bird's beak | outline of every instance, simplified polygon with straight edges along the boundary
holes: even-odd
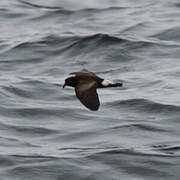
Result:
[[[66,84],[65,85],[64,83],[63,88],[65,88]]]

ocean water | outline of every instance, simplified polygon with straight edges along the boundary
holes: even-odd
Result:
[[[0,151],[0,180],[146,180],[179,180],[180,174],[180,61],[180,4],[178,0],[139,0],[135,1],[127,0],[88,0],[84,1],[76,0],[0,0],[0,7]],[[62,89],[62,85],[70,72],[79,71],[84,68],[95,73],[100,77],[123,82],[123,87],[104,89],[98,90],[101,103],[100,110],[96,112],[87,110],[78,100],[72,88]]]

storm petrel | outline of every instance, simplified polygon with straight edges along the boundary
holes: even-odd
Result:
[[[98,109],[100,105],[99,98],[96,89],[99,88],[115,87],[122,86],[122,83],[119,83],[108,80],[103,79],[95,75],[94,73],[83,70],[84,71],[77,72],[73,72],[69,74],[71,75],[75,75],[65,79],[65,84],[64,82],[63,88],[66,86],[70,86],[75,88],[75,92],[77,97],[83,105],[87,107],[89,109],[94,111],[98,110]]]

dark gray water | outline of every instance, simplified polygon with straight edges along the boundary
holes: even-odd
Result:
[[[180,62],[180,4],[178,0],[150,0],[146,1],[140,0],[135,1],[125,0],[88,0],[84,1],[76,0],[0,0],[0,7],[0,180],[103,180],[179,180],[180,174]],[[70,72],[78,71],[85,68],[104,78],[123,82],[124,86],[120,88],[98,89],[101,103],[100,111],[92,112],[85,108],[77,99],[72,88],[61,89],[61,87]]]

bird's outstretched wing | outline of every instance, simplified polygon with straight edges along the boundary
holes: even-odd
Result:
[[[76,95],[82,104],[91,110],[95,110],[94,111],[98,110],[98,109],[100,105],[99,99],[98,95],[96,91],[97,87],[97,82],[95,81],[80,81],[76,87],[75,88]]]
[[[83,76],[87,76],[90,77],[88,76],[93,77],[97,77],[95,74],[86,70],[86,72],[84,69],[83,71],[75,72],[70,73],[70,75]]]

